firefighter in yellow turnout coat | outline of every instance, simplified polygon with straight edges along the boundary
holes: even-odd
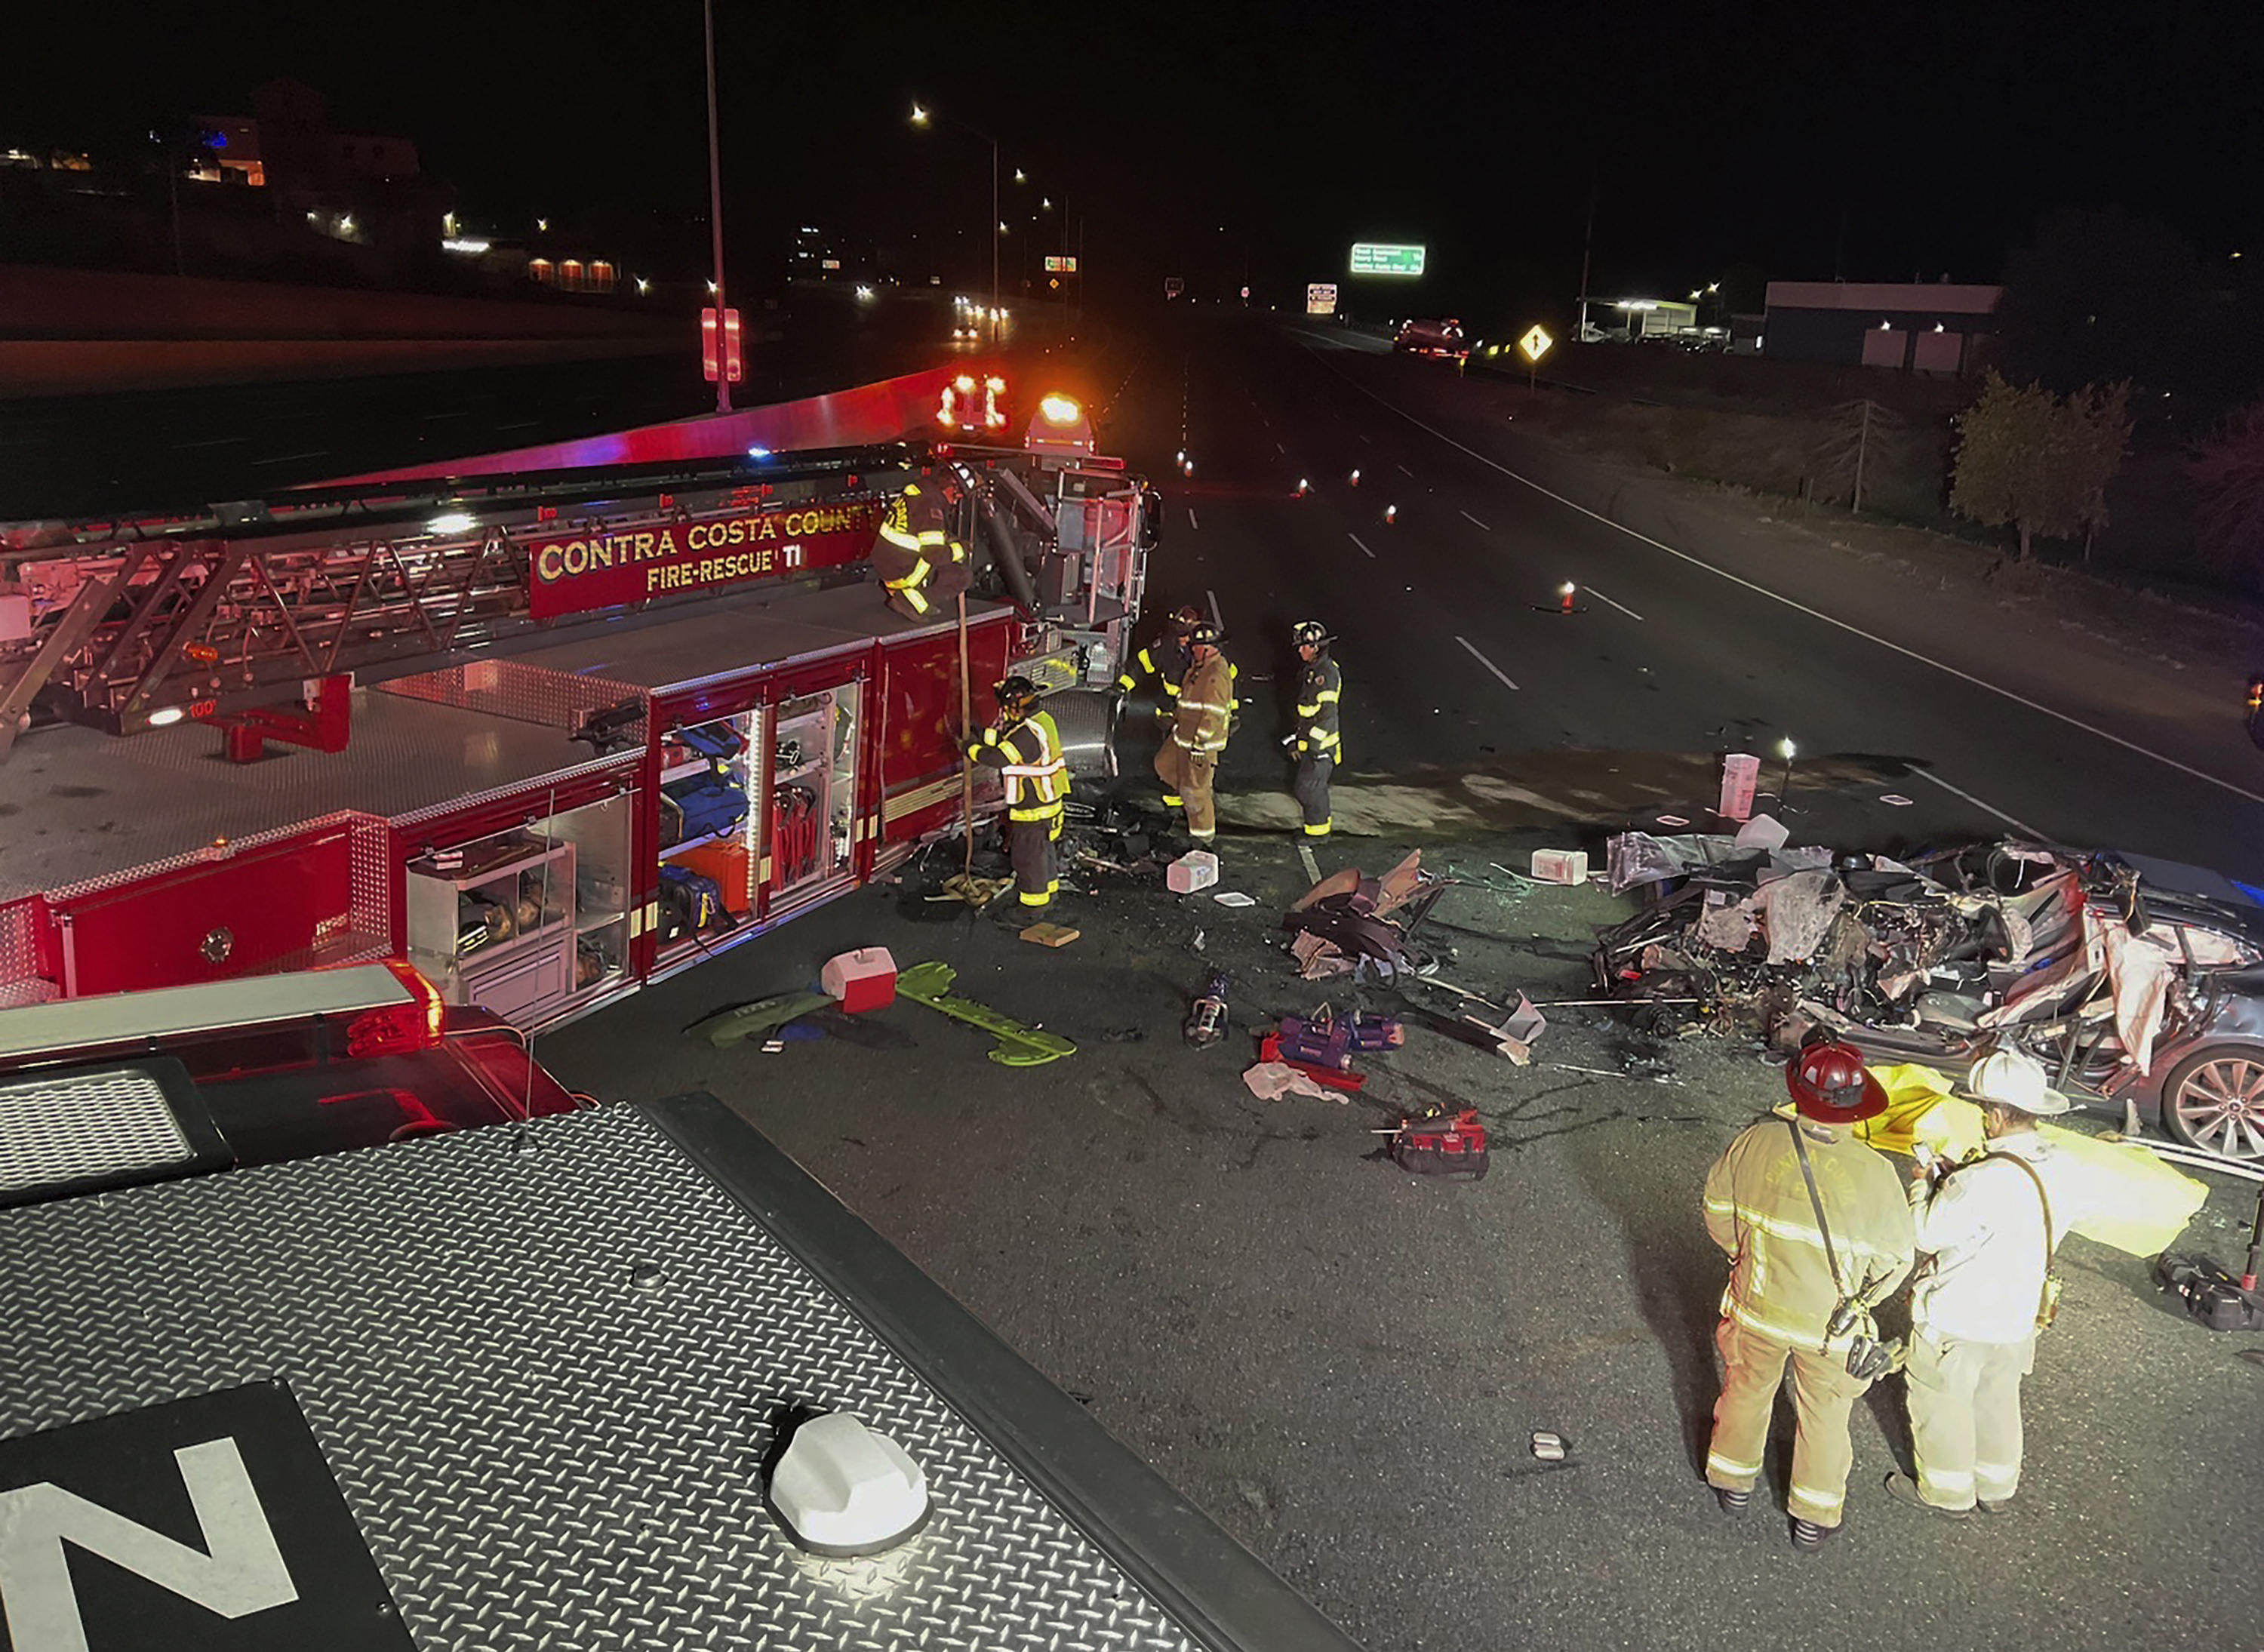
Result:
[[[1128,659],[1115,685],[1127,695],[1135,692],[1144,680],[1153,678],[1161,694],[1155,714],[1167,723],[1174,719],[1184,680],[1193,663],[1188,637],[1202,617],[1193,606],[1182,605],[1168,616],[1164,631],[1150,643],[1141,647]],[[1167,781],[1162,801],[1166,808],[1179,808],[1185,801]],[[1228,664],[1230,711],[1238,706],[1234,685],[1239,671],[1230,661]]]
[[[1038,708],[1040,692],[1029,678],[1014,675],[993,687],[1001,719],[967,750],[970,759],[1003,772],[1008,817],[1009,850],[1019,902],[1026,909],[1049,907],[1059,887],[1055,844],[1060,837],[1069,781],[1059,732],[1050,714]]]
[[[1716,1336],[1726,1373],[1716,1412],[1705,1474],[1725,1513],[1743,1513],[1758,1480],[1775,1400],[1789,1365],[1797,1424],[1788,1503],[1795,1547],[1812,1554],[1840,1525],[1852,1459],[1849,1412],[1872,1379],[1848,1372],[1848,1344],[1854,1335],[1876,1336],[1869,1310],[1897,1290],[1914,1263],[1912,1221],[1900,1178],[1884,1156],[1847,1128],[1886,1109],[1887,1095],[1853,1047],[1825,1040],[1808,1044],[1786,1069],[1793,1105],[1751,1126],[1732,1142],[1708,1173],[1703,1203],[1708,1233],[1733,1262]]]
[[[940,482],[910,481],[887,507],[873,553],[874,573],[886,592],[889,607],[907,618],[922,620],[937,616],[940,604],[947,607],[972,584],[972,570],[966,546],[950,533],[951,504]]]
[[[1191,663],[1178,695],[1172,728],[1157,757],[1155,767],[1168,795],[1183,799],[1189,835],[1199,847],[1208,847],[1215,837],[1215,820],[1212,786],[1216,763],[1227,743],[1235,704],[1232,670],[1219,648],[1223,634],[1215,623],[1201,620],[1188,635]]]

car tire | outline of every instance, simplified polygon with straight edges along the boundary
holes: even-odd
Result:
[[[2181,1143],[2239,1162],[2264,1161],[2264,1048],[2246,1045],[2215,1045],[2194,1052],[2175,1064],[2162,1085],[2161,1121],[2166,1131]]]

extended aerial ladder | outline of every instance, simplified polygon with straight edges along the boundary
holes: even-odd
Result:
[[[28,726],[34,703],[57,716],[123,735],[193,718],[230,730],[230,755],[248,758],[265,738],[336,750],[345,743],[345,678],[430,666],[597,616],[541,613],[529,547],[570,533],[609,537],[690,529],[761,511],[877,502],[905,475],[947,468],[966,488],[969,536],[986,545],[1003,585],[1033,622],[1032,652],[1066,659],[1061,676],[1105,681],[1138,603],[1154,497],[1108,461],[1009,449],[947,449],[903,442],[828,451],[336,487],[151,518],[0,526],[0,758]]]

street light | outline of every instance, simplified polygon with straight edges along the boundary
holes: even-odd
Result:
[[[991,293],[992,339],[996,343],[998,304],[998,245],[999,236],[998,186],[998,143],[995,137],[957,118],[932,111],[915,102],[911,116],[913,125],[925,127],[932,120],[942,120],[960,127],[990,146],[990,207]]]

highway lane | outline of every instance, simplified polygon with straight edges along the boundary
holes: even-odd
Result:
[[[1310,613],[1335,623],[1353,693],[1346,725],[1352,770],[1468,764],[1546,750],[1769,752],[1789,734],[1805,760],[1851,753],[1899,761],[1907,808],[1879,803],[1889,785],[1838,801],[1832,824],[1901,844],[2023,827],[2071,842],[2124,847],[2264,879],[2264,772],[2241,734],[2231,694],[2091,641],[1946,603],[1903,575],[1699,505],[1648,482],[1607,479],[1526,441],[1488,413],[1498,387],[1458,378],[1438,364],[1396,359],[1334,337],[1211,325],[1186,333],[1176,353],[1186,399],[1185,445],[1197,468],[1172,489],[1173,525],[1153,578],[1159,602],[1217,595],[1246,679],[1287,676],[1287,625]],[[1158,385],[1136,427],[1135,460],[1166,473],[1181,443],[1169,414],[1179,387]],[[1258,719],[1228,758],[1231,785],[1278,785],[1268,724]],[[1565,578],[1581,587],[1575,615],[1555,612]]]

